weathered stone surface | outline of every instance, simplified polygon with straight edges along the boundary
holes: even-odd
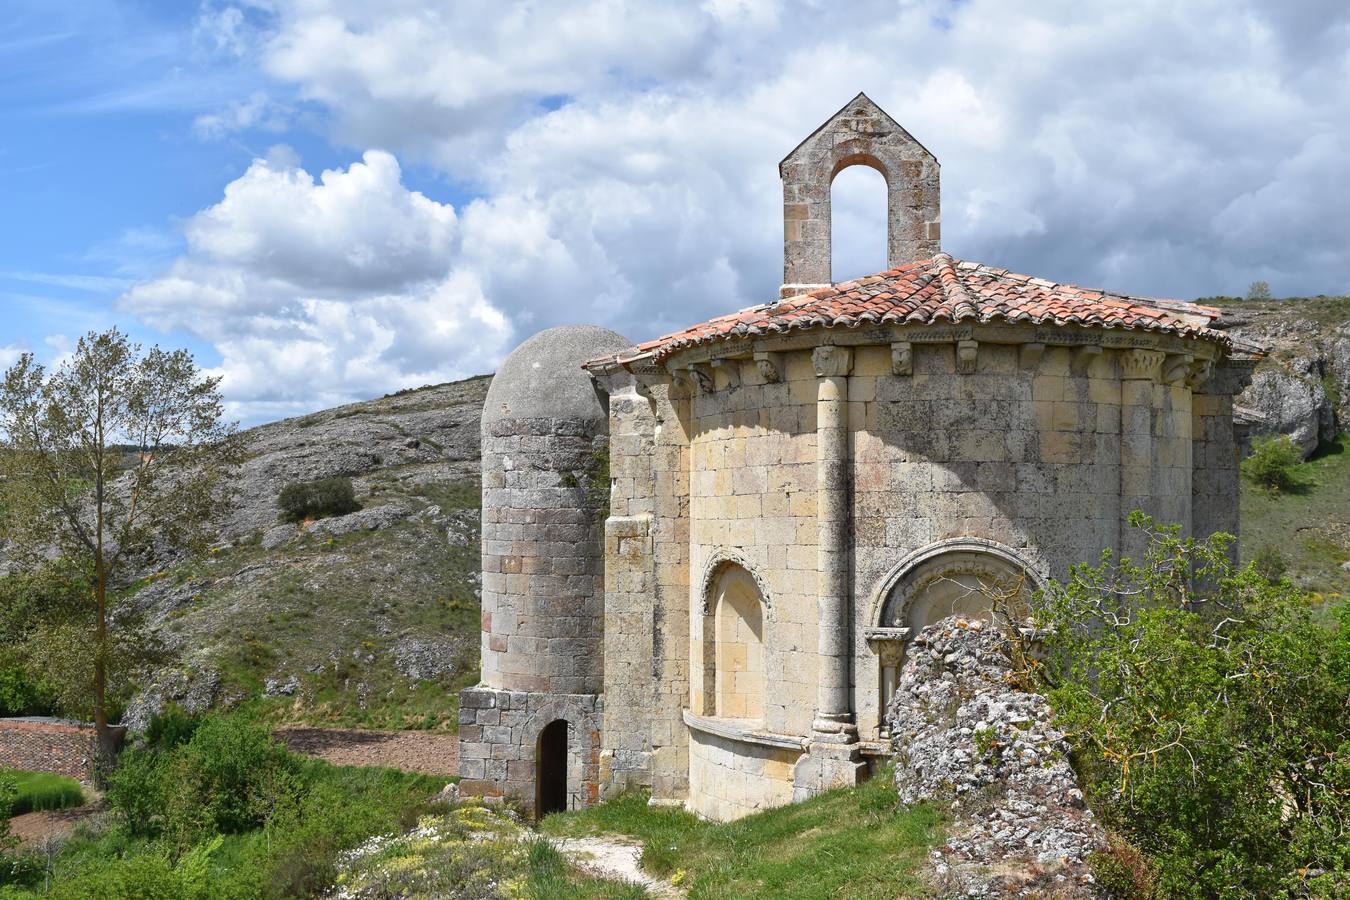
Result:
[[[1312,453],[1321,442],[1334,439],[1336,432],[1336,416],[1318,373],[1318,364],[1310,358],[1296,358],[1289,363],[1287,368],[1268,367],[1257,372],[1250,387],[1240,395],[1237,402],[1256,410],[1265,420],[1266,424],[1257,428],[1258,433],[1287,434],[1305,456]]]
[[[401,504],[391,504],[366,508],[346,515],[318,520],[307,528],[309,533],[336,537],[359,531],[378,531],[410,516],[414,510]]]
[[[1012,688],[1003,637],[982,622],[951,617],[924,628],[911,643],[889,714],[896,760],[896,785],[902,802],[931,801],[950,808],[954,817],[945,848],[933,854],[934,876],[940,885],[965,896],[1096,896],[1086,860],[1105,838],[1084,800],[1067,757],[1067,746],[1044,697]]]

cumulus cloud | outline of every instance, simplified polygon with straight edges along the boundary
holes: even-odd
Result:
[[[1350,226],[1333,201],[1350,157],[1350,9],[1337,0],[1282,4],[1225,0],[1010,4],[999,0],[870,0],[838,6],[810,0],[708,0],[700,4],[588,0],[567,4],[395,0],[376,6],[354,0],[266,0],[233,17],[225,3],[213,8],[215,43],[255,62],[293,101],[326,114],[329,138],[357,153],[376,146],[430,167],[473,198],[456,210],[401,188],[395,157],[377,152],[316,182],[295,164],[258,163],[185,228],[190,249],[163,277],[128,294],[128,308],[174,319],[175,298],[191,298],[226,339],[305,348],[313,383],[351,392],[376,381],[344,374],[349,364],[384,378],[431,370],[437,309],[497,322],[476,358],[489,368],[505,341],[562,321],[596,321],[640,339],[773,296],[781,277],[781,194],[776,161],[862,88],[938,156],[943,166],[943,247],[958,255],[1060,280],[1170,297],[1241,291],[1258,277],[1282,294],[1344,290],[1350,282]],[[843,183],[835,207],[840,269],[866,269],[883,228],[872,188]],[[287,361],[240,342],[230,358]],[[460,351],[450,336],[440,358]]]
[[[159,277],[137,284],[121,298],[121,307],[163,330],[182,329],[213,343],[223,358],[218,370],[234,412],[249,421],[380,394],[392,389],[463,376],[491,369],[511,331],[507,318],[487,300],[474,274],[453,269],[458,224],[454,210],[403,186],[399,163],[389,153],[371,150],[345,170],[325,170],[316,180],[282,150],[257,161],[225,188],[223,200],[189,218],[184,227],[188,250]]]

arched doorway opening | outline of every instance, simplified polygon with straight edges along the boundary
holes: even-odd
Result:
[[[536,815],[541,818],[551,813],[566,811],[568,804],[568,746],[569,728],[567,720],[559,719],[551,722],[542,729],[538,739],[536,777]]]
[[[843,166],[834,176],[831,185],[831,282],[839,282],[884,271],[888,268],[889,187],[882,171],[871,160],[858,160]]]

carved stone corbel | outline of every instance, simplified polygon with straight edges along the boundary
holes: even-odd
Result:
[[[970,374],[976,372],[979,345],[977,340],[962,340],[957,342],[956,353],[956,369],[959,374]]]
[[[1166,355],[1162,367],[1162,380],[1168,384],[1175,384],[1181,382],[1187,375],[1194,360],[1194,355],[1190,353],[1171,353]]]
[[[894,375],[901,376],[908,376],[913,374],[913,354],[912,343],[907,341],[891,343],[891,370]]]
[[[778,383],[782,381],[784,373],[783,366],[783,353],[764,351],[755,351],[754,360],[761,375],[767,383]]]
[[[1213,360],[1193,360],[1190,364],[1186,378],[1186,384],[1193,390],[1198,388],[1211,378],[1213,370]]]
[[[1077,375],[1082,375],[1087,372],[1093,360],[1099,358],[1103,353],[1103,348],[1099,345],[1089,344],[1076,347],[1074,351],[1071,363],[1071,371]]]
[[[1159,376],[1164,354],[1159,351],[1143,349],[1134,349],[1123,352],[1120,357],[1122,372],[1122,378],[1133,380],[1157,380]]]
[[[712,394],[715,389],[715,381],[710,367],[705,363],[689,364],[688,371],[699,392],[705,394]]]

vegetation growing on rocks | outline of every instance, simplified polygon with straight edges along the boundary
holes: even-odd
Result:
[[[1130,522],[1150,537],[1145,560],[1103,558],[1099,564],[1076,567],[1070,580],[1049,590],[1041,617],[1051,634],[1043,677],[1060,726],[1068,732],[1095,812],[1119,837],[1113,859],[1103,863],[1102,875],[1131,882],[1111,885],[1129,897],[1340,896],[1350,887],[1350,638],[1350,611],[1342,607],[1332,628],[1316,620],[1307,596],[1285,580],[1274,584],[1251,568],[1237,569],[1228,561],[1226,535],[1197,543],[1136,513]]]

